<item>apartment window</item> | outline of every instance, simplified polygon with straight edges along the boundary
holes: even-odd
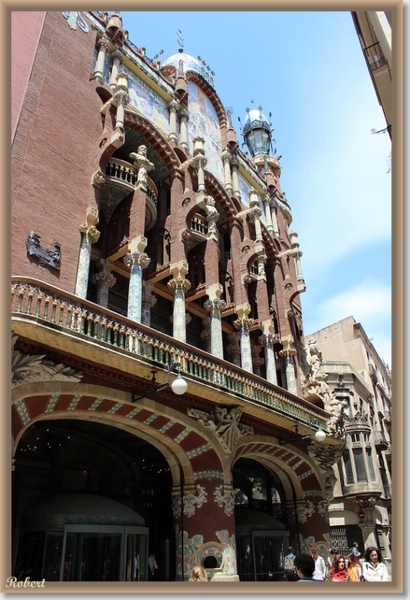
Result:
[[[371,447],[366,449],[368,468],[369,466],[370,480],[372,481],[376,481],[376,475],[371,451]]]
[[[345,482],[346,484],[350,484],[354,483],[354,478],[351,460],[350,453],[347,449],[343,454],[343,459],[345,478]]]
[[[353,449],[353,452],[356,470],[357,478],[357,482],[367,482],[367,476],[364,458],[363,452],[362,448]]]

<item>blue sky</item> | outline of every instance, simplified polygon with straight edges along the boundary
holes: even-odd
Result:
[[[241,144],[239,116],[243,123],[247,108],[262,106],[264,114],[271,112],[277,151],[282,167],[281,184],[292,210],[293,220],[291,228],[298,233],[307,291],[301,296],[305,336],[351,315],[361,324],[383,360],[391,366],[391,179],[389,160],[391,145],[388,134],[371,134],[371,129],[383,130],[386,126],[360,47],[350,12],[285,11],[153,11],[122,11],[123,23],[133,44],[146,47],[147,56],[152,58],[163,49],[162,61],[178,51],[177,31],[181,29],[185,52],[195,57],[201,56],[215,73],[215,88],[224,106],[234,108],[233,121]]]

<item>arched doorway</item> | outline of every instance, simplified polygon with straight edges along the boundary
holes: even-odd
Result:
[[[171,506],[172,476],[166,459],[153,445],[117,427],[88,420],[70,419],[36,421],[22,435],[15,453],[15,468],[13,472],[13,576],[33,568],[33,556],[40,553],[42,558],[37,567],[37,579],[63,577],[63,572],[55,573],[46,559],[49,549],[51,554],[72,549],[72,555],[88,550],[89,555],[101,554],[87,574],[79,567],[77,557],[74,570],[75,577],[86,576],[88,580],[103,580],[113,576],[115,580],[131,580],[129,561],[140,551],[140,559],[152,552],[156,555],[158,564],[158,580],[171,580],[175,578],[175,536]],[[107,553],[121,557],[119,563],[112,570],[102,555]],[[66,506],[68,499],[76,497],[79,508],[74,514]],[[140,578],[144,577],[145,567],[141,562]],[[103,513],[97,509],[103,505]]]
[[[53,496],[27,510],[21,521],[15,576],[21,581],[28,576],[34,580],[59,581],[145,581],[147,577],[147,560],[148,530],[144,525],[144,519],[133,510],[117,501],[93,494],[81,493],[68,493],[57,496]]]
[[[256,461],[242,457],[235,463],[233,474],[237,552],[237,562],[238,574],[241,581],[276,581],[284,579],[284,557],[288,546],[289,534],[283,508],[285,503],[285,493],[279,478],[272,472]]]

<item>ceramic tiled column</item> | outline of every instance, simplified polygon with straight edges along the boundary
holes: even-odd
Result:
[[[91,254],[91,248],[94,243],[98,241],[100,234],[96,227],[98,220],[98,210],[92,207],[88,208],[86,218],[86,222],[80,226],[81,240],[77,276],[75,291],[75,295],[81,298],[86,298],[88,285]]]
[[[168,288],[174,292],[173,319],[173,337],[178,340],[184,342],[186,341],[186,317],[185,294],[190,289],[191,285],[189,281],[185,277],[188,271],[188,265],[183,260],[181,263],[172,267],[171,270],[173,277],[168,283]]]
[[[148,266],[150,262],[148,255],[142,252],[133,252],[128,254],[123,258],[124,263],[130,270],[130,276],[128,300],[127,317],[132,320],[139,323],[141,322],[142,304],[142,270]]]
[[[240,332],[241,365],[243,369],[249,372],[252,372],[252,360],[249,327],[253,324],[253,320],[248,318],[250,310],[250,306],[237,307],[236,312],[238,315],[238,319],[234,321],[234,325]]]

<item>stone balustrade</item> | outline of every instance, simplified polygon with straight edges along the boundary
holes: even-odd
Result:
[[[180,363],[182,372],[199,382],[209,382],[212,386],[232,392],[239,398],[271,409],[279,415],[286,416],[308,425],[312,418],[316,418],[320,427],[326,429],[327,413],[321,409],[304,401],[286,390],[273,385],[260,377],[248,372],[225,360],[217,358],[202,350],[194,348],[160,332],[132,321],[112,311],[57,288],[34,279],[13,276],[11,288],[11,307],[12,319],[24,320],[67,333],[71,331],[78,337],[92,338],[93,342],[115,348],[120,352],[136,354],[141,358],[165,368],[172,360]]]
[[[107,163],[105,173],[113,182],[118,184],[122,187],[129,187],[130,191],[134,189],[137,182],[138,175],[138,171],[134,166],[127,162],[116,158],[111,157]],[[146,191],[148,197],[154,204],[157,208],[158,191],[156,186],[152,179],[147,176]]]

